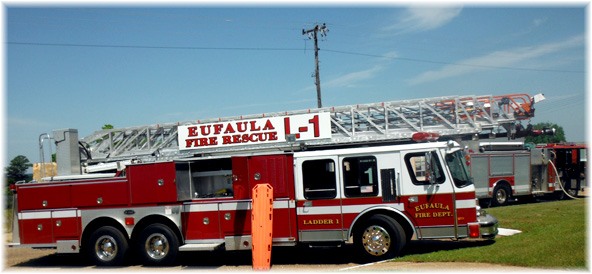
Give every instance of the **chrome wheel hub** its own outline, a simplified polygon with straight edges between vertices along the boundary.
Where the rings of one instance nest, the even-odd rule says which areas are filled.
[[[391,238],[388,232],[383,228],[379,226],[374,225],[367,228],[364,232],[362,236],[362,243],[366,251],[370,254],[376,256],[380,256],[385,254],[389,251],[391,244]]]
[[[505,202],[507,198],[507,194],[506,194],[505,190],[500,190],[496,192],[496,199],[498,203],[503,203]]]
[[[116,257],[118,251],[118,247],[116,242],[114,238],[110,236],[106,235],[105,235],[98,238],[95,244],[95,253],[98,258],[103,261],[109,261]]]
[[[145,250],[148,256],[154,259],[158,260],[164,258],[169,252],[170,247],[167,238],[163,234],[159,233],[154,233],[149,236],[146,240],[145,245]]]

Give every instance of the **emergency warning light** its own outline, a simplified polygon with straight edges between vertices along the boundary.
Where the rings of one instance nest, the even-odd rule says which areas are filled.
[[[411,139],[416,142],[424,142],[437,141],[440,136],[438,133],[422,132],[417,132],[413,134]]]

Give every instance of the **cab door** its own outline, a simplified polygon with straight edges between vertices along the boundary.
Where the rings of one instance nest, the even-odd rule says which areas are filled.
[[[456,207],[455,200],[455,191],[452,180],[446,168],[446,162],[437,150],[419,150],[413,151],[401,152],[403,159],[403,163],[401,183],[401,200],[405,206],[405,210],[411,220],[413,220],[418,232],[418,238],[423,239],[447,237],[457,237]]]
[[[296,196],[297,222],[299,240],[302,242],[319,242],[342,241],[347,237],[343,227],[342,212],[341,188],[339,183],[339,160],[337,156],[313,156],[309,157],[300,157],[295,159]]]

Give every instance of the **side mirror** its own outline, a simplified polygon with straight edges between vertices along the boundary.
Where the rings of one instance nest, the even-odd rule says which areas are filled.
[[[426,181],[430,182],[430,184],[435,184],[436,182],[434,167],[434,161],[432,152],[426,152],[425,155],[425,160],[426,168],[425,166],[426,177]]]

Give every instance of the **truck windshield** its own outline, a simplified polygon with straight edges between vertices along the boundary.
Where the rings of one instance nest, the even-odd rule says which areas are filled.
[[[457,187],[462,187],[467,186],[473,183],[468,173],[468,169],[464,160],[465,160],[463,153],[460,149],[459,151],[454,152],[446,155],[446,161],[452,175],[454,183]]]

